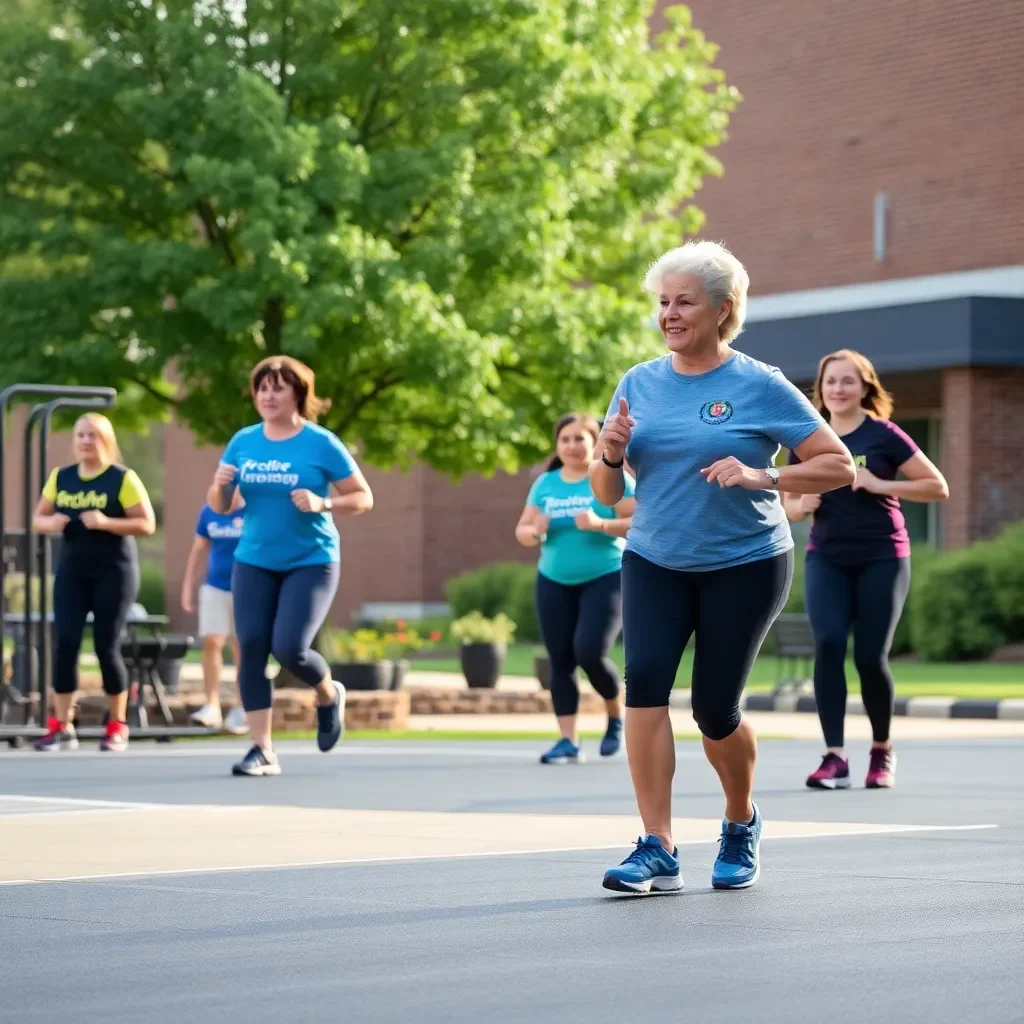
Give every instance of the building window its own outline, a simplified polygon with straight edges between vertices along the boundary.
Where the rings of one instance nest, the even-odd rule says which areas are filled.
[[[940,546],[941,538],[940,503],[934,502],[927,503],[903,501],[901,507],[905,518],[911,543],[925,543],[932,546]],[[927,418],[901,419],[894,420],[900,428],[905,431],[931,461],[941,468],[940,433],[940,421],[936,416]]]

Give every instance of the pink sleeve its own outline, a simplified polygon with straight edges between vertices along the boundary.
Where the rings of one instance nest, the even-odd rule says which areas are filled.
[[[921,449],[901,428],[891,421],[881,421],[889,433],[888,449],[893,460],[897,466],[901,466]]]

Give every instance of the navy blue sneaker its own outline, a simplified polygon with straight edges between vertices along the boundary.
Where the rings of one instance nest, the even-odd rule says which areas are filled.
[[[549,750],[540,756],[540,763],[559,765],[573,763],[584,763],[586,759],[580,747],[574,744],[568,739],[563,737]]]
[[[612,756],[619,752],[621,745],[621,740],[623,728],[623,721],[619,718],[609,718],[606,732],[601,741],[600,748],[600,756],[605,757]]]
[[[332,680],[332,684],[336,691],[336,699],[332,704],[324,706],[317,705],[317,721],[318,725],[317,742],[320,751],[326,752],[332,749],[338,741],[344,730],[345,687],[339,682]]]
[[[719,853],[713,869],[712,886],[717,889],[737,889],[752,886],[759,878],[759,849],[763,820],[755,803],[753,819],[746,825],[726,820],[723,821]]]
[[[683,888],[677,849],[671,853],[665,850],[657,836],[649,834],[637,840],[636,848],[618,865],[606,871],[603,881],[603,887],[614,891],[643,894],[653,892],[665,892],[678,891]]]

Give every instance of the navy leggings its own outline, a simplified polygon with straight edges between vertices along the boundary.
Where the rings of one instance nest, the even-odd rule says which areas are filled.
[[[854,637],[854,661],[861,683],[861,696],[876,742],[888,742],[894,703],[894,683],[888,663],[888,653],[910,586],[910,563],[908,558],[891,558],[853,565],[838,564],[816,552],[808,552],[805,571],[805,600],[815,640],[814,686],[816,703],[826,746],[843,747],[847,692],[845,669],[848,636],[852,626]]]
[[[305,566],[287,571],[268,570],[235,560],[233,568],[232,585],[235,631],[240,647],[240,691],[245,711],[268,710],[272,704],[272,685],[265,672],[270,655],[299,680],[315,687],[330,673],[327,661],[311,647],[316,634],[326,618],[338,587],[339,563]]]
[[[691,687],[692,716],[704,736],[715,741],[727,738],[741,723],[739,703],[749,672],[771,625],[786,602],[793,577],[793,550],[769,558],[710,571],[681,571],[661,567],[627,549],[622,563],[626,704],[630,708],[667,706],[683,652],[692,635],[696,638]]]
[[[576,675],[577,666],[584,670],[595,690],[607,701],[619,696],[620,680],[617,668],[607,655],[621,629],[621,575],[616,571],[580,585],[562,585],[538,573],[536,581],[536,604],[541,630],[551,665],[551,691],[553,708],[556,716],[574,715],[578,712],[579,694]]]

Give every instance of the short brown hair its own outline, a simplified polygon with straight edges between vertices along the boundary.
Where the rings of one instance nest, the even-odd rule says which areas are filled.
[[[823,357],[819,363],[813,394],[813,404],[826,420],[830,420],[830,414],[824,404],[822,397],[822,384],[827,367],[832,361],[847,360],[854,365],[865,387],[865,393],[860,404],[873,417],[886,420],[890,418],[893,410],[894,404],[892,395],[882,387],[879,377],[872,363],[866,356],[852,349],[840,349]]]
[[[251,370],[249,383],[251,396],[255,402],[257,393],[263,381],[269,378],[274,382],[290,386],[295,391],[298,412],[301,417],[315,423],[319,415],[327,411],[331,404],[330,399],[317,397],[315,393],[315,375],[310,367],[298,360],[286,355],[264,358]]]

